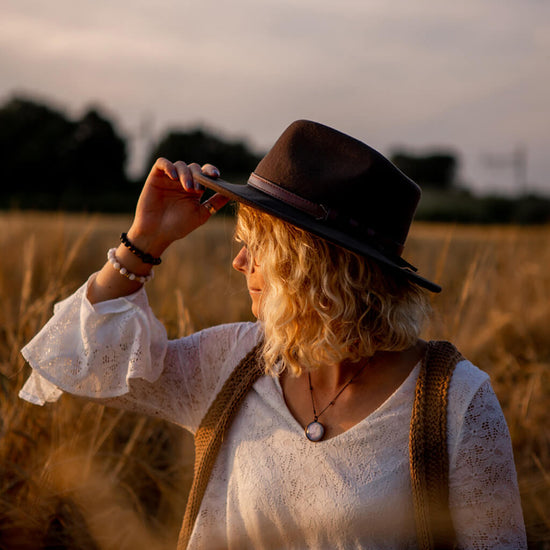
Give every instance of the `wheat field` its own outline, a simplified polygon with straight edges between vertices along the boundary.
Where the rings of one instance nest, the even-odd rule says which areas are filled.
[[[4,264],[0,276],[0,549],[62,548],[84,550],[161,550],[174,548],[192,472],[192,439],[178,428],[156,420],[113,410],[65,394],[58,403],[39,408],[22,401],[16,395],[30,371],[19,351],[49,318],[54,303],[71,293],[105,262],[106,249],[117,244],[119,233],[129,228],[130,217],[7,212],[0,214],[0,249]],[[550,549],[550,431],[545,424],[550,393],[550,227],[468,227],[418,224],[413,227],[405,256],[421,269],[422,274],[441,283],[445,292],[433,298],[434,315],[424,337],[452,340],[467,358],[489,373],[507,419],[512,436],[530,548]],[[213,324],[251,319],[249,300],[242,280],[229,266],[236,247],[232,242],[232,220],[218,217],[169,250],[148,289],[151,306],[166,326],[170,337],[178,337]]]

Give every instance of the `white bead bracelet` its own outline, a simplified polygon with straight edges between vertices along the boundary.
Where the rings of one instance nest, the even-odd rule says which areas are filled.
[[[113,268],[119,272],[123,276],[130,280],[145,284],[154,277],[154,273],[152,269],[149,274],[144,276],[135,274],[130,272],[118,262],[115,254],[116,252],[116,248],[112,248],[108,250],[107,259],[112,264]]]

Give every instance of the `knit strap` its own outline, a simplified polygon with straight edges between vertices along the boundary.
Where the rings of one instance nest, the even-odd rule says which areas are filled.
[[[195,435],[195,457],[194,476],[180,533],[177,546],[178,550],[183,550],[187,548],[205,491],[219,450],[224,437],[242,402],[253,385],[263,373],[258,354],[263,342],[260,342],[248,353],[233,371],[214,400],[203,419]]]
[[[454,368],[462,356],[451,343],[443,341],[430,341],[428,345],[421,367],[415,391],[415,397],[411,419],[409,444],[411,481],[417,534],[418,550],[449,549],[454,547],[455,535],[449,508],[449,461],[447,443],[447,411],[449,386]]]

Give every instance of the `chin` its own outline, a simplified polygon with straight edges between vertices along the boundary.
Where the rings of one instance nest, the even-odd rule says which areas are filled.
[[[251,309],[252,314],[253,314],[256,319],[261,320],[261,316],[259,311],[259,307],[257,305],[253,303]]]
[[[260,298],[258,295],[257,297],[251,296],[252,300],[251,309],[252,314],[258,319],[260,318],[260,313],[259,315],[260,307]]]

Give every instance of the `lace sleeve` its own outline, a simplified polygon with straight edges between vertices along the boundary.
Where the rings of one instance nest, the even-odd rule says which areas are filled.
[[[52,390],[52,385],[74,394],[91,398],[114,397],[128,392],[131,378],[140,378],[151,382],[157,379],[162,371],[167,345],[167,339],[164,327],[154,316],[149,306],[146,294],[143,289],[132,295],[92,305],[86,297],[87,282],[71,296],[55,306],[53,316],[37,335],[22,349],[22,354],[42,380],[32,377],[19,395],[37,404],[55,400],[60,394]],[[38,387],[42,393],[33,393]]]
[[[495,549],[523,550],[527,548],[527,544],[510,436],[501,408],[488,379],[480,385],[467,407],[457,431],[456,443],[451,451],[450,460],[450,507],[457,534],[459,548],[476,550]]]
[[[177,424],[194,433],[213,400],[229,375],[241,360],[256,343],[258,336],[258,325],[251,323],[235,323],[211,327],[187,337],[168,342],[163,369],[157,380],[151,383],[139,377],[130,379],[128,392],[113,399],[100,399],[103,404],[162,418]]]
[[[240,323],[220,325],[177,340],[168,341],[166,331],[149,306],[146,294],[143,289],[132,295],[92,305],[86,297],[86,284],[72,296],[56,305],[53,316],[44,327],[21,352],[34,370],[19,394],[21,398],[39,405],[56,400],[65,392],[95,400],[108,405],[162,418],[194,431],[198,425],[211,401],[231,371],[254,345],[258,335],[258,326],[253,323]]]

